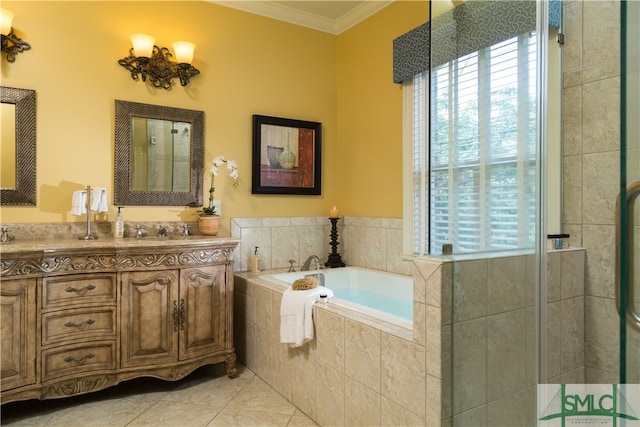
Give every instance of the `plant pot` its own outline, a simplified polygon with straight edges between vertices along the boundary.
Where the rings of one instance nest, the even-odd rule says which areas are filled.
[[[201,234],[215,236],[219,233],[221,217],[216,215],[202,215],[198,217],[198,228]]]

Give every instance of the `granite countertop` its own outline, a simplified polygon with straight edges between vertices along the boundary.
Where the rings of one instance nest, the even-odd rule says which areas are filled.
[[[163,247],[198,246],[221,246],[230,244],[235,245],[240,242],[240,238],[194,235],[192,236],[146,237],[139,239],[129,237],[123,238],[99,238],[95,240],[82,240],[75,238],[49,240],[43,239],[34,239],[16,240],[9,242],[0,244],[0,254],[6,254],[24,252],[52,252],[65,250],[84,249],[122,249],[144,247]]]

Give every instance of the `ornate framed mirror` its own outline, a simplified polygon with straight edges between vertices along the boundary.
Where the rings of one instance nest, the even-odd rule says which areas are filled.
[[[200,111],[115,100],[115,152],[114,201],[116,205],[171,206],[202,206],[202,190],[204,159],[204,112]]]
[[[14,88],[2,86],[0,90],[1,114],[2,118],[0,144],[1,149],[2,175],[0,181],[0,195],[1,205],[36,205],[36,94],[34,90]]]

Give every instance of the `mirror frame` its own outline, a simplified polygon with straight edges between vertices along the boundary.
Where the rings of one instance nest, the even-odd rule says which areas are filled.
[[[202,206],[203,194],[204,140],[204,112],[200,111],[145,104],[119,100],[115,100],[115,149],[114,182],[114,204],[122,206],[185,206],[198,207]],[[132,117],[186,122],[191,124],[191,192],[184,192],[133,191],[131,183],[131,147]]]
[[[16,188],[0,188],[0,205],[19,205],[36,206],[36,90],[24,89],[0,86],[0,103],[15,104],[16,134]]]

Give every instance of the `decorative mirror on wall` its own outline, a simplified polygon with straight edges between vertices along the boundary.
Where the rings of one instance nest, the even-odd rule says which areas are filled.
[[[115,105],[115,152],[114,201],[116,205],[177,206],[202,206],[202,185],[204,161],[204,112],[116,100]]]
[[[0,115],[1,119],[0,154],[1,165],[0,188],[0,197],[1,205],[36,205],[36,94],[35,90],[13,88],[1,86],[0,95]]]

